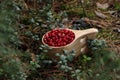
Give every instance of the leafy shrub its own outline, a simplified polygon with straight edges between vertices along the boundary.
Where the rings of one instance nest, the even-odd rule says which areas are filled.
[[[16,24],[15,19],[16,19],[15,17],[16,15],[13,9],[11,8],[14,8],[13,1],[8,1],[6,0],[4,1],[0,4],[0,11],[1,9],[0,18],[1,16],[0,21],[1,21],[0,24],[0,39],[1,37],[0,44],[0,67],[1,65],[0,70],[0,79],[4,79],[19,80],[25,80],[26,78],[26,74],[23,67],[23,64],[19,58],[19,54],[22,53],[18,51],[16,47],[16,49],[14,48],[13,47],[10,42],[10,40],[14,37],[16,37],[17,40],[15,29]]]

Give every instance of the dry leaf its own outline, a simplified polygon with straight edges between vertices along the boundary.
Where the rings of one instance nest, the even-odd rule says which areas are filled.
[[[116,12],[117,11],[109,11],[106,13],[112,14]]]
[[[96,11],[95,10],[95,14],[99,17],[103,19],[107,18],[107,16],[100,12]]]
[[[31,58],[34,63],[36,60],[35,54],[33,53],[31,53]]]
[[[120,28],[114,28],[113,31],[120,33]]]
[[[109,22],[103,21],[91,20],[88,18],[83,18],[83,20],[87,23],[92,25],[98,28],[105,28],[110,25],[112,24],[107,23]]]
[[[98,1],[96,4],[97,8],[102,9],[106,9],[110,6],[109,5],[108,3],[102,4],[101,5]]]

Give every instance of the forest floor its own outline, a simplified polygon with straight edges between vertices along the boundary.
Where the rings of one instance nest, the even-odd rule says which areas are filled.
[[[102,39],[106,40],[108,45],[109,45],[110,50],[112,50],[118,53],[120,53],[120,2],[118,1],[114,2],[116,1],[110,1],[112,2],[105,0],[101,0],[95,1],[97,0],[93,1],[92,5],[91,3],[88,3],[87,5],[87,1],[85,0],[86,2],[81,3],[82,9],[80,7],[72,8],[71,8],[65,11],[69,12],[68,13],[70,20],[71,21],[69,25],[71,25],[71,23],[72,21],[81,19],[80,15],[81,16],[85,16],[84,15],[86,16],[82,19],[84,21],[91,26],[95,28],[98,28],[99,29],[99,33],[97,37],[97,39]],[[71,3],[73,1],[66,3],[67,4]],[[73,3],[72,5],[74,5]]]

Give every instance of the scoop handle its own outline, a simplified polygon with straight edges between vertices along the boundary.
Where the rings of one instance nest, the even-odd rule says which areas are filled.
[[[94,28],[89,28],[91,29],[81,30],[72,30],[75,34],[76,37],[74,38],[78,39],[78,38],[86,36],[88,39],[94,39],[97,33],[98,33],[98,29]]]
[[[85,53],[89,51],[87,44],[87,39],[94,39],[98,32],[99,31],[95,28],[89,28],[91,29],[81,30],[72,30],[70,31],[74,32],[75,36],[75,38],[73,42],[67,46],[63,47],[68,50],[72,50],[74,48],[76,50],[76,54],[75,57],[79,56],[80,54]]]

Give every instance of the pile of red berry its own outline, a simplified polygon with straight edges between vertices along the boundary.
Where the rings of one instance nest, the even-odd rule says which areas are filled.
[[[64,46],[70,43],[74,40],[75,36],[75,35],[72,31],[65,29],[61,29],[57,28],[59,29],[54,29],[51,31],[45,34],[43,38],[44,43],[49,44],[47,45],[57,47]]]

